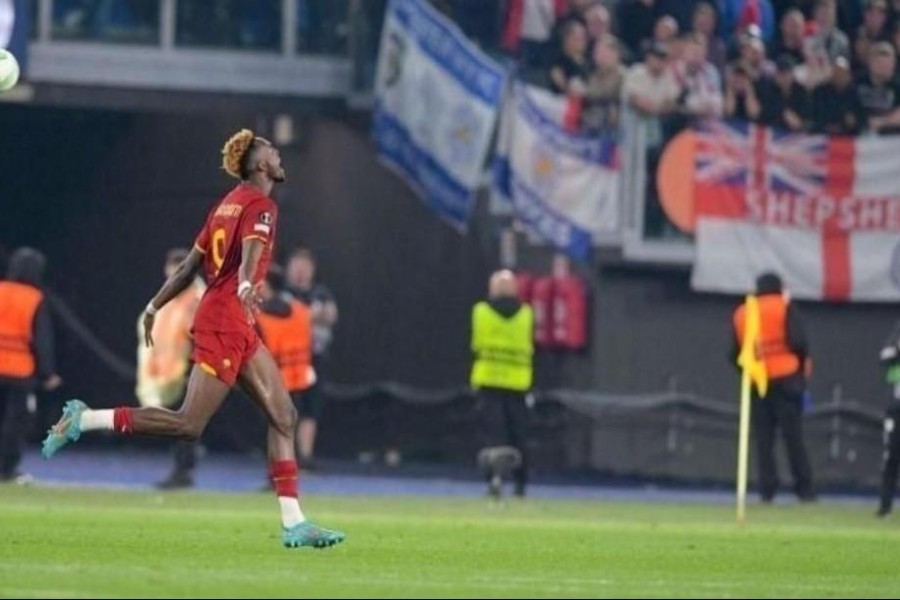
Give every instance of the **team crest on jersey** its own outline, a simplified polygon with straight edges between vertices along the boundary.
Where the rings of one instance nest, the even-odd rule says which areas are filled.
[[[259,218],[260,222],[266,225],[271,225],[273,221],[273,217],[272,213],[268,212],[263,212],[265,213],[261,213]]]

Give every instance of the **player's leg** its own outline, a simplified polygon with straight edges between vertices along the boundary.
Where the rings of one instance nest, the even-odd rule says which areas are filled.
[[[249,359],[242,365],[238,379],[241,389],[263,410],[269,423],[268,444],[269,470],[281,510],[284,544],[289,547],[308,546],[320,548],[337,544],[344,540],[344,534],[321,528],[307,521],[299,505],[297,489],[298,472],[295,454],[295,442],[296,410],[284,385],[276,363],[267,349],[259,344]]]
[[[105,430],[126,434],[137,434],[191,440],[198,439],[209,420],[222,404],[230,388],[230,384],[223,381],[200,365],[195,365],[191,373],[184,402],[178,411],[155,407],[136,408],[132,407],[122,407],[111,409],[91,410],[81,400],[72,400],[66,403],[62,417],[51,429],[44,441],[43,454],[48,458],[68,443],[78,440],[84,431]]]

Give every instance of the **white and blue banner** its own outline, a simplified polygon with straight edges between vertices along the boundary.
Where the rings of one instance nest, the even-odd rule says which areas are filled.
[[[390,0],[381,41],[376,84],[376,107],[373,118],[373,135],[381,159],[404,178],[429,206],[450,223],[461,229],[465,228],[474,203],[474,195],[482,180],[494,129],[504,93],[506,72],[470,42],[457,27],[423,0]]]
[[[563,124],[569,100],[538,88],[517,83],[504,111],[494,166],[494,191],[512,203],[515,217],[553,245],[576,259],[585,259],[596,240],[616,235],[620,228],[619,172],[618,147],[614,137],[602,137],[567,131]]]

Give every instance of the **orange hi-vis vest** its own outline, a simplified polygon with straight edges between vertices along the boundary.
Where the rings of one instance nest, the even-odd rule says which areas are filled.
[[[40,290],[32,286],[14,282],[0,282],[0,377],[21,379],[33,377],[36,370],[36,361],[32,348],[33,326],[35,314],[44,296]]]
[[[800,358],[787,346],[787,313],[789,302],[780,294],[765,294],[758,297],[760,317],[760,327],[759,342],[757,346],[757,354],[764,362],[767,374],[770,379],[783,378],[794,374],[800,370]],[[744,330],[746,319],[746,305],[742,304],[734,312],[733,322],[739,343],[743,343]]]
[[[315,381],[311,364],[312,336],[311,315],[309,309],[299,301],[291,299],[290,303],[291,311],[289,316],[281,317],[261,312],[256,317],[266,346],[272,354],[281,372],[284,383],[288,391],[292,392],[306,389]]]

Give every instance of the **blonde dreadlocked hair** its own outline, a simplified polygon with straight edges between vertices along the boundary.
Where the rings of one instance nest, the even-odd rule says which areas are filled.
[[[248,174],[248,169],[247,160],[255,139],[254,133],[248,129],[243,129],[231,136],[222,148],[222,168],[230,175],[241,180],[245,179]]]

